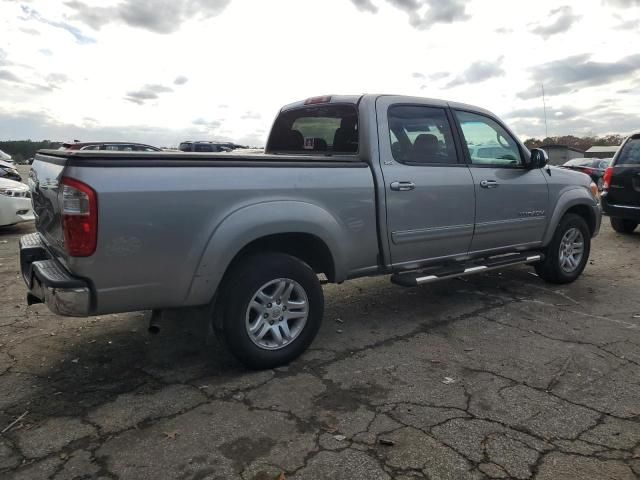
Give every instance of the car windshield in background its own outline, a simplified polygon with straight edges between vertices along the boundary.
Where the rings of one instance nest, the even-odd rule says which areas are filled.
[[[353,154],[358,152],[358,144],[359,140],[357,111],[355,107],[350,105],[323,105],[298,109],[282,113],[275,122],[269,142],[268,150],[273,152],[302,153],[311,153],[315,152]]]
[[[640,137],[632,138],[632,139],[625,143],[616,161],[616,165],[636,165],[640,164]]]
[[[605,169],[611,164],[612,158],[608,158],[608,159],[599,160],[595,166],[598,168],[603,169]]]

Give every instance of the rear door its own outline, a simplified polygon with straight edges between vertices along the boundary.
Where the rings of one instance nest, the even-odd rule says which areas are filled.
[[[613,171],[607,195],[607,199],[608,203],[616,205],[623,205],[640,206],[640,135],[637,135],[627,140],[623,145],[613,163]]]
[[[439,103],[422,99],[411,99],[388,96],[378,98],[376,106],[380,147],[380,160],[385,186],[387,222],[392,265],[410,268],[416,267],[433,260],[466,255],[472,238],[475,207],[475,198],[473,180],[459,150],[451,124],[451,115],[444,102]]]
[[[485,114],[471,111],[455,110],[455,114],[475,186],[476,205],[475,229],[470,252],[487,252],[532,244],[542,241],[545,230],[548,211],[548,184],[541,169],[530,170],[525,168],[523,157],[525,153],[513,136],[497,120]]]

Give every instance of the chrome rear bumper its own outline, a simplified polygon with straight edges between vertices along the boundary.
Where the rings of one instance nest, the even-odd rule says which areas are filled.
[[[81,317],[90,315],[92,309],[91,290],[87,282],[73,276],[50,255],[38,233],[23,236],[20,240],[20,262],[22,275],[28,289],[27,304],[45,303],[52,312],[60,315]]]

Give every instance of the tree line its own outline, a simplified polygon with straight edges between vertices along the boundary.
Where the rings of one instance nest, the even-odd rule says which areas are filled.
[[[626,137],[616,134],[601,137],[597,136],[577,137],[572,135],[547,137],[543,139],[531,138],[528,139],[524,142],[528,149],[541,147],[545,145],[565,145],[582,151],[586,151],[593,146],[620,146]]]
[[[39,141],[25,140],[18,141],[0,141],[0,150],[12,156],[13,160],[19,163],[23,163],[28,159],[34,157],[37,151],[41,149],[58,149],[62,144],[62,142],[56,142],[48,140]]]

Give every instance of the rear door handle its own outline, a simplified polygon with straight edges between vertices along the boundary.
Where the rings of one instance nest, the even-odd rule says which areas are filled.
[[[484,180],[480,182],[480,186],[483,188],[497,188],[499,185],[497,181],[493,180]]]
[[[408,181],[395,181],[390,184],[390,186],[391,190],[398,191],[410,191],[414,189],[416,185],[412,182]]]

